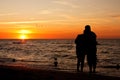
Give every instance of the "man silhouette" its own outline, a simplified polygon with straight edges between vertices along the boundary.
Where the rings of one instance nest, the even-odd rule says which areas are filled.
[[[96,44],[97,46],[96,35],[95,33],[91,31],[90,25],[86,25],[85,27],[84,34],[84,40],[85,52],[87,55],[87,59],[89,67],[89,72],[92,73],[90,72],[95,72],[96,67],[97,63],[96,60],[97,62],[97,54],[96,56],[97,49]]]

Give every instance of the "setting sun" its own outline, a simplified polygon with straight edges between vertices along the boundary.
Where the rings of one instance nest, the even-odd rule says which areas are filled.
[[[26,35],[22,34],[21,36],[20,34],[20,39],[27,39],[28,37]]]
[[[18,31],[19,37],[19,39],[28,39],[30,37],[28,35],[32,33],[30,30],[27,30],[23,29]]]

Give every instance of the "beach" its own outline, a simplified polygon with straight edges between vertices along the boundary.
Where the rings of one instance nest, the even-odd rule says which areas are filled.
[[[56,68],[57,69],[53,68],[55,69],[50,69],[49,66],[39,66],[39,68],[37,68],[21,65],[0,65],[0,76],[1,76],[0,78],[3,80],[120,80],[120,77],[111,76],[107,76],[101,75],[94,73],[82,72],[78,72],[74,71],[74,72],[65,71],[61,71]]]

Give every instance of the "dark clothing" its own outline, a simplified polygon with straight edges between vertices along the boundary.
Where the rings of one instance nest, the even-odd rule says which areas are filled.
[[[79,70],[79,66],[81,62],[81,70],[83,70],[84,62],[85,55],[87,55],[87,59],[89,67],[90,72],[92,72],[92,68],[94,73],[96,68],[97,62],[97,54],[96,56],[97,50],[97,46],[96,48],[97,43],[96,38],[96,34],[95,33],[91,31],[90,25],[86,25],[85,27],[84,34],[82,34],[78,35],[76,39],[75,38],[76,48],[76,53],[78,61],[77,62],[77,70]]]
[[[87,55],[87,59],[90,70],[91,73],[92,71],[92,67],[95,72],[95,70],[97,62],[97,54],[96,56],[97,49],[96,44],[97,46],[96,35],[94,32],[90,31],[86,31],[86,33],[84,30],[84,34],[85,46],[85,52]]]
[[[84,38],[82,37],[85,37],[81,34],[80,36],[79,34],[75,40],[76,48],[76,53],[77,57],[81,57],[79,56],[83,54],[83,48],[84,50],[83,45],[84,45],[83,41],[84,43]]]
[[[77,36],[75,40],[76,48],[77,62],[77,71],[79,71],[79,67],[81,64],[81,71],[83,71],[84,61],[85,57],[84,46],[84,36],[85,35],[81,34]]]

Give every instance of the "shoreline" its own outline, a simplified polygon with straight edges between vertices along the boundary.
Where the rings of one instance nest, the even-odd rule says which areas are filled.
[[[25,80],[23,79],[30,80],[120,80],[120,77],[106,76],[101,75],[93,73],[90,74],[85,72],[81,72],[77,73],[78,72],[73,72],[63,71],[55,70],[45,69],[47,70],[43,69],[38,69],[22,66],[14,66],[0,65],[0,71],[1,79],[10,80]]]

